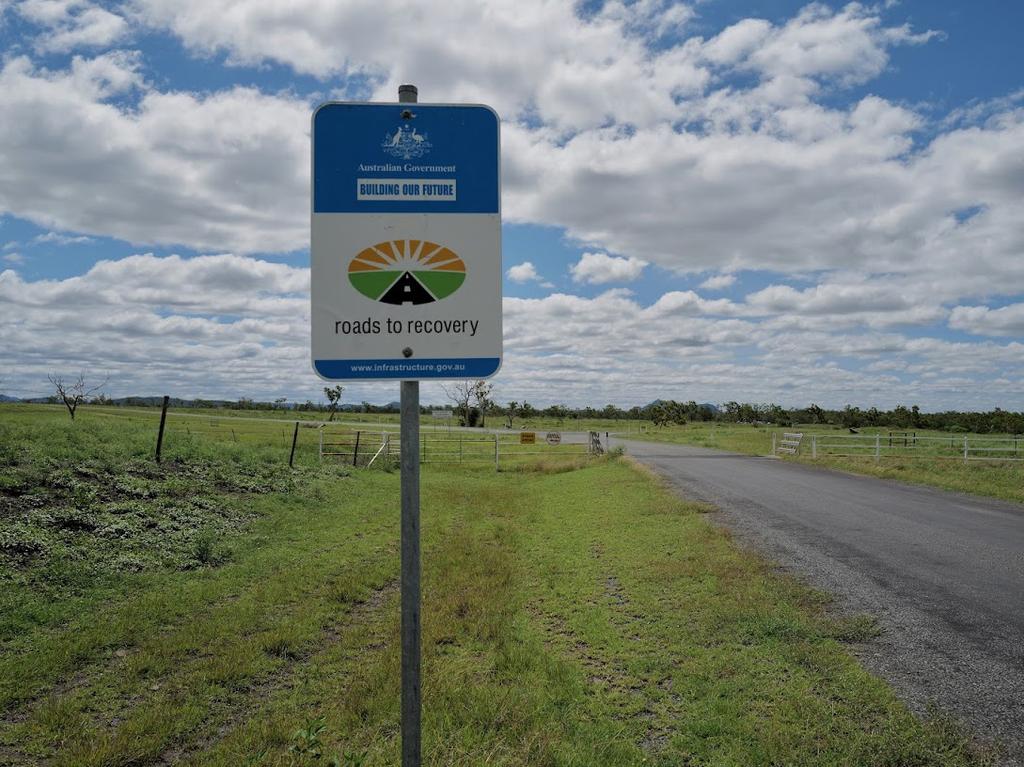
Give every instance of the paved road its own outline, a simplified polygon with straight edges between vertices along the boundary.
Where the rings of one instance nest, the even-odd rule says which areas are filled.
[[[772,459],[732,454],[687,446],[613,440],[612,445],[624,445],[630,454],[662,473],[684,496],[712,503],[721,509],[723,521],[745,541],[812,584],[836,595],[842,608],[877,615],[884,630],[883,636],[857,651],[865,665],[893,683],[910,706],[921,714],[931,701],[971,725],[980,736],[1002,741],[1007,749],[1004,765],[1024,765],[1024,506],[830,471]]]

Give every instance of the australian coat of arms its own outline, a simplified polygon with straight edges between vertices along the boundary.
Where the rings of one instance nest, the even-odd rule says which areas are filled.
[[[427,134],[419,134],[415,127],[404,125],[397,128],[395,132],[386,134],[381,146],[386,153],[394,157],[408,160],[421,157],[429,151],[432,145],[427,139]]]

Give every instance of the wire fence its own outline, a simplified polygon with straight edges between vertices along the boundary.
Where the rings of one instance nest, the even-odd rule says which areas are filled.
[[[421,464],[493,464],[497,470],[503,465],[520,463],[533,457],[570,458],[597,455],[602,449],[595,433],[584,443],[563,443],[560,434],[555,432],[543,433],[483,434],[455,431],[435,433],[421,432],[417,449]],[[323,424],[320,428],[319,458],[334,460],[354,466],[372,466],[378,462],[397,461],[400,455],[400,432],[353,430],[344,426]]]
[[[909,431],[891,431],[886,433],[864,434],[815,434],[805,435],[795,451],[784,449],[785,440],[778,441],[773,433],[774,452],[798,452],[815,459],[819,457],[873,457],[876,462],[888,457],[914,457],[930,459],[960,460],[965,463],[973,461],[1024,461],[1024,435],[930,435]]]
[[[171,457],[188,441],[214,442],[234,446],[241,450],[256,448],[269,460],[277,458],[290,465],[307,465],[328,462],[357,467],[382,466],[396,462],[400,453],[400,433],[395,423],[357,424],[319,420],[274,418],[273,414],[231,415],[167,409],[164,433],[160,438],[161,408],[86,405],[80,411],[79,418],[152,424],[155,460],[159,461],[160,441]],[[493,465],[498,469],[534,460],[555,459],[576,460],[604,452],[598,432],[591,432],[580,441],[563,440],[560,431],[514,431],[499,433],[468,429],[452,428],[437,431],[421,430],[418,450],[422,464],[449,465]],[[31,405],[35,408],[58,410],[56,405]]]

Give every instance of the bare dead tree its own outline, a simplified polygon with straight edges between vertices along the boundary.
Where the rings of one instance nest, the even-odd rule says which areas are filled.
[[[484,419],[487,411],[493,409],[494,404],[490,397],[493,386],[482,379],[477,381],[459,381],[451,386],[441,385],[449,400],[455,404],[455,410],[459,415],[461,424],[465,426],[474,426],[477,413]],[[477,412],[473,412],[474,402]],[[483,419],[480,425],[484,425]]]
[[[84,373],[80,373],[74,382],[65,381],[64,377],[56,374],[48,374],[48,379],[55,388],[57,395],[65,405],[73,422],[75,418],[77,407],[90,396],[104,386],[109,381],[109,376],[104,378],[99,384],[91,387],[87,386]]]
[[[513,419],[521,413],[519,403],[516,401],[510,401],[505,411],[506,423],[506,428],[510,429],[513,428]]]
[[[455,411],[459,417],[461,425],[466,426],[470,426],[470,409],[475,395],[473,382],[468,381],[459,381],[450,386],[442,384],[442,388],[448,398],[455,406]]]

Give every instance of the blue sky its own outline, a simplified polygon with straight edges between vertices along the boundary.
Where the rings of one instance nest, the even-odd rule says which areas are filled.
[[[892,407],[1024,409],[1024,55],[1016,37],[1024,23],[1024,5],[995,2],[667,2],[427,4],[401,15],[383,3],[296,1],[286,17],[272,0],[139,0],[103,4],[83,0],[0,0],[0,109],[0,392],[27,396],[42,392],[48,372],[109,374],[108,394],[316,399],[323,385],[308,370],[308,120],[313,106],[328,98],[392,100],[398,82],[416,81],[423,100],[486,102],[503,115],[505,363],[494,384],[500,399],[630,406],[659,398]],[[395,400],[395,384],[349,384],[346,400]],[[443,402],[441,388],[429,384],[424,398]]]

